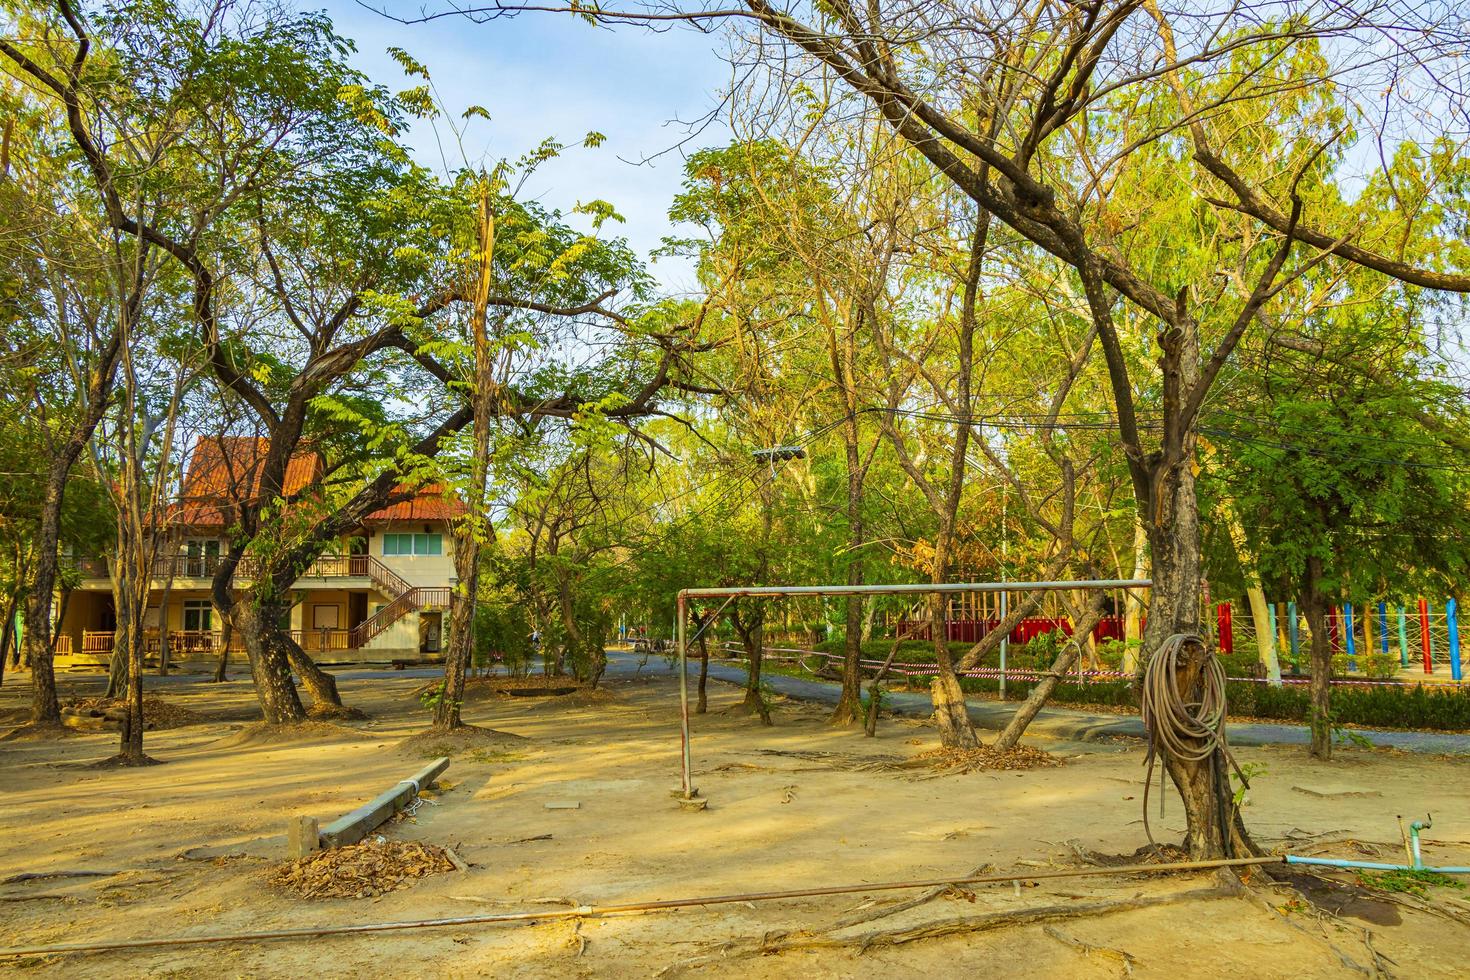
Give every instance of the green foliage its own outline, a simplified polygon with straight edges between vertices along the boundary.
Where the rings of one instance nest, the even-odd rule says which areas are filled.
[[[1230,776],[1232,782],[1238,784],[1233,794],[1234,805],[1238,807],[1243,804],[1251,780],[1266,774],[1268,768],[1262,763],[1248,762],[1241,767],[1238,773],[1232,769]]]
[[[436,713],[441,705],[449,702],[446,692],[447,686],[447,681],[442,681],[437,684],[419,692],[419,701],[424,710],[430,713]],[[462,707],[463,701],[452,702]]]
[[[1130,650],[1136,652],[1140,643],[1136,640],[1122,641],[1115,639],[1108,639],[1096,645],[1097,655],[1106,669],[1116,670],[1122,667]]]
[[[877,689],[878,709],[880,714],[891,710],[891,697],[887,689],[880,684]],[[860,696],[861,709],[864,716],[870,711],[871,701],[870,688],[864,687]]]
[[[1455,689],[1414,685],[1354,686],[1333,688],[1333,723],[1375,727],[1459,731],[1470,731],[1470,693]],[[1310,719],[1310,693],[1305,685],[1274,686],[1260,683],[1229,683],[1227,691],[1232,712],[1260,718],[1304,723]]]
[[[477,605],[473,659],[474,666],[483,669],[499,661],[516,677],[524,677],[529,673],[534,661],[534,652],[530,640],[532,628],[525,604],[500,594],[494,594],[487,600],[483,600]]]
[[[1359,882],[1364,887],[1385,892],[1411,895],[1426,899],[1430,887],[1461,889],[1465,887],[1464,882],[1452,876],[1437,872],[1419,869],[1402,869],[1383,871],[1375,871],[1360,869],[1355,872]]]
[[[1358,672],[1369,679],[1381,680],[1394,678],[1400,669],[1400,660],[1397,654],[1376,650],[1357,654],[1354,658],[1349,658],[1344,652],[1334,655],[1332,662],[1334,676],[1349,676],[1352,672],[1349,667],[1350,663],[1354,664]]]

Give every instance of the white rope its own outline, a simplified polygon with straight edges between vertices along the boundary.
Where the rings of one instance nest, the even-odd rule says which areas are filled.
[[[412,789],[412,796],[402,809],[402,812],[409,816],[415,816],[422,803],[428,803],[432,805],[438,805],[436,801],[424,798],[419,795],[421,788],[417,780],[411,778],[401,780],[395,785],[410,785]]]

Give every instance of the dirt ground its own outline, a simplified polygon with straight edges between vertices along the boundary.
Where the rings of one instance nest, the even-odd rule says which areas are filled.
[[[22,945],[431,918],[957,875],[986,864],[996,873],[1030,874],[1079,865],[1078,850],[1125,855],[1142,845],[1142,751],[1134,742],[1104,747],[1030,740],[1069,761],[1062,768],[939,776],[891,764],[935,746],[933,728],[910,719],[884,720],[877,740],[826,728],[818,707],[782,702],[769,729],[731,713],[737,690],[711,684],[711,714],[695,718],[694,767],[708,810],[684,813],[669,795],[678,782],[677,695],[669,680],[614,680],[601,691],[546,698],[499,695],[469,700],[466,720],[524,737],[458,752],[445,776],[450,788],[383,833],[452,847],[471,866],[371,899],[298,900],[266,881],[278,860],[253,855],[296,814],[331,820],[414,772],[435,746],[397,747],[427,720],[406,679],[343,680],[344,698],[371,715],[349,727],[319,725],[303,740],[270,741],[243,727],[256,714],[245,685],[179,684],[163,696],[205,720],[148,735],[147,749],[167,764],[135,771],[87,768],[115,750],[112,734],[72,735],[56,741],[0,741],[5,806],[0,811],[0,877],[63,870],[115,870],[108,877],[52,877],[0,884],[0,945]],[[949,892],[918,907],[831,933],[820,929],[914,897],[916,892],[876,892],[512,926],[467,925],[433,930],[78,955],[0,963],[0,974],[69,977],[256,977],[384,975],[534,977],[600,976],[785,977],[1009,975],[1087,977],[1209,975],[1306,978],[1347,976],[1448,977],[1470,974],[1470,892],[1432,888],[1441,916],[1346,891],[1323,898],[1341,917],[1322,917],[1283,888],[954,934],[865,949],[847,942],[753,956],[763,935],[789,930],[824,941],[996,913],[1157,897],[1214,886],[1212,875],[1050,879]],[[1470,821],[1464,761],[1349,749],[1329,767],[1310,763],[1299,748],[1239,750],[1241,764],[1264,768],[1248,794],[1247,823],[1265,847],[1371,860],[1402,859],[1395,816],[1435,815],[1426,861],[1470,865]],[[1171,790],[1163,817],[1150,815],[1159,840],[1178,840],[1182,813]],[[24,691],[8,679],[0,711],[18,709]]]

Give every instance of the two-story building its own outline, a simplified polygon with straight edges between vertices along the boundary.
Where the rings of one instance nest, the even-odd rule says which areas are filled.
[[[446,496],[441,487],[429,484],[409,499],[375,511],[319,558],[293,586],[289,628],[294,639],[319,662],[381,662],[437,659],[447,643],[448,607],[455,580],[451,522],[465,513],[461,501]],[[227,436],[201,439],[190,453],[180,498],[166,517],[171,544],[155,564],[146,619],[148,656],[156,657],[163,633],[167,631],[171,663],[217,658],[225,637],[210,600],[211,579],[229,545],[226,530],[234,505],[258,490],[258,470],[267,447],[263,439]],[[82,581],[67,597],[57,637],[58,664],[106,664],[110,655],[116,621],[109,561],[99,556],[76,559]],[[283,493],[289,496],[316,482],[324,471],[320,454],[306,449],[288,464]],[[251,582],[251,560],[240,562],[233,582],[237,593]],[[243,639],[231,635],[230,650],[244,652]]]

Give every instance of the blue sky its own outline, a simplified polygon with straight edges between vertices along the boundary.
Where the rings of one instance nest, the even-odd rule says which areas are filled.
[[[721,40],[684,28],[657,34],[629,27],[608,31],[562,15],[536,13],[479,25],[456,17],[407,26],[386,18],[350,0],[330,0],[324,7],[339,33],[357,42],[356,64],[375,81],[397,90],[410,84],[385,49],[400,46],[428,67],[442,100],[457,113],[470,104],[484,105],[493,119],[475,121],[465,145],[472,158],[516,157],[549,136],[576,145],[589,130],[604,133],[608,140],[598,149],[569,148],[562,158],[540,168],[521,195],[568,211],[579,201],[601,198],[612,203],[627,220],[606,233],[622,235],[644,257],[671,231],[666,211],[680,185],[685,152],[725,141],[729,132],[718,121],[679,149],[675,145],[689,137],[688,121],[699,120],[715,107],[730,70],[720,58]],[[664,258],[649,268],[669,291],[683,292],[693,288],[688,264]],[[444,162],[432,129],[419,124],[408,139],[422,163],[440,169]],[[423,3],[370,0],[408,18],[419,14]],[[648,165],[634,162],[669,149]]]

